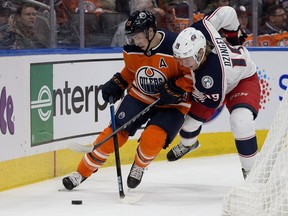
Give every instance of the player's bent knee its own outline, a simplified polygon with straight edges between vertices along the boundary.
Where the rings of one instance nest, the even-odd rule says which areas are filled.
[[[233,110],[230,117],[230,122],[231,130],[236,140],[237,139],[246,139],[244,138],[255,136],[255,132],[256,128],[255,127],[255,123],[252,111],[246,108],[238,108],[234,110]]]
[[[183,130],[187,132],[192,132],[198,130],[198,128],[204,123],[193,118],[188,115],[186,115],[184,124],[183,125],[182,130]]]

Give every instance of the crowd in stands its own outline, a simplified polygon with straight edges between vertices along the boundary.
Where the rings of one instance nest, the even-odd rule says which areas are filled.
[[[241,25],[241,29],[247,36],[244,46],[253,46],[252,21],[252,0],[193,0],[194,5],[189,6],[189,1],[177,0],[83,0],[83,5],[80,5],[80,0],[55,0],[54,6],[56,14],[55,33],[56,47],[79,47],[80,41],[80,37],[84,37],[85,47],[96,47],[105,46],[120,47],[125,44],[124,29],[124,25],[127,18],[133,11],[144,9],[149,10],[157,17],[158,28],[163,28],[175,32],[179,32],[190,25],[191,22],[196,22],[207,14],[212,13],[217,7],[230,5],[235,8]],[[51,23],[50,0],[0,0],[0,49],[18,49],[51,48]],[[288,24],[287,20],[288,0],[258,0],[258,23],[257,46],[287,46],[288,36]],[[83,6],[84,28],[84,36],[80,32],[82,6]],[[188,16],[192,10],[194,14]]]

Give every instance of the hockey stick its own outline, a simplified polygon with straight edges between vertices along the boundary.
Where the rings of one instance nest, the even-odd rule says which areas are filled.
[[[129,196],[125,195],[123,186],[122,175],[120,158],[118,141],[117,134],[116,132],[113,137],[114,144],[115,164],[116,164],[117,178],[119,194],[121,203],[128,204],[132,204],[140,200],[143,196],[144,195],[133,196]],[[112,128],[113,132],[116,131],[115,113],[114,104],[114,99],[112,95],[109,99],[110,111]]]
[[[113,137],[114,145],[114,150],[116,167],[117,175],[118,187],[120,198],[122,198],[122,200],[125,196],[123,186],[122,175],[121,171],[121,167],[120,158],[118,140],[117,135],[116,133]],[[114,110],[114,100],[113,96],[110,96],[109,99],[110,111],[112,128],[113,132],[116,130],[116,126]]]
[[[156,101],[155,99],[155,101],[133,117],[127,122],[123,125],[114,131],[108,136],[104,139],[102,140],[94,146],[93,145],[93,144],[86,145],[82,145],[78,143],[74,142],[68,144],[68,148],[77,152],[87,153],[90,152],[104,144],[107,141],[115,135],[115,134],[124,129],[140,117],[150,110],[150,108],[157,104],[160,99],[159,97]]]

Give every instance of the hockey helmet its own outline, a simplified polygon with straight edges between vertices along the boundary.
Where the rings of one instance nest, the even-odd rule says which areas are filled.
[[[203,49],[204,54],[205,54],[206,48],[206,39],[201,31],[197,30],[193,27],[189,27],[180,32],[173,45],[173,51],[174,57],[179,58],[184,58],[193,57],[193,59],[198,63],[202,61],[200,59],[198,62],[198,53],[200,49]]]
[[[128,19],[125,24],[125,33],[126,35],[130,35],[135,34],[140,32],[144,32],[150,27],[152,27],[154,31],[155,30],[157,29],[157,24],[155,16],[150,11],[144,10],[140,10],[142,11],[135,11]]]

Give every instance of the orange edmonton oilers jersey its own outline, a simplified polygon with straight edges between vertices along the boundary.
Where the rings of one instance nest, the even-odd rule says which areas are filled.
[[[187,92],[191,92],[193,88],[192,79],[190,70],[180,66],[174,58],[173,55],[172,45],[176,38],[177,34],[175,33],[164,31],[158,31],[162,36],[160,44],[151,50],[151,56],[146,56],[142,49],[134,45],[125,45],[123,50],[125,66],[121,72],[122,77],[128,82],[130,87],[129,94],[133,97],[147,104],[151,104],[157,98],[161,95],[157,92],[159,85],[167,81],[172,78],[176,78],[176,85]],[[191,103],[186,102],[181,102],[178,104],[170,104],[162,107],[177,108],[181,113],[185,114],[189,111]]]

